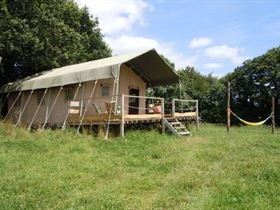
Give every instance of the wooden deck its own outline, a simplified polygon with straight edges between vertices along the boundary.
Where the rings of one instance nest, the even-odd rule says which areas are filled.
[[[175,112],[174,115],[176,117],[196,117],[197,113],[195,112],[189,112],[181,113]]]
[[[125,124],[142,123],[156,122],[160,122],[162,119],[162,115],[160,114],[132,114],[128,115],[124,115],[124,120]],[[110,123],[115,124],[120,124],[121,122],[121,115],[111,115],[111,119],[108,114],[101,114],[99,115],[85,116],[82,122],[83,125],[93,124],[101,124],[108,123],[108,122],[110,118]],[[174,116],[171,114],[165,114],[165,118],[172,119],[172,118],[182,120],[192,120],[196,118],[196,112],[189,112],[185,113],[175,113]],[[74,125],[78,125],[80,122],[81,118],[78,116],[69,116],[68,123],[69,124]]]

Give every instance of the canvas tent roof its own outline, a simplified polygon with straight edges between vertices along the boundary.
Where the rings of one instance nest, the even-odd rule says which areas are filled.
[[[144,51],[131,53],[97,60],[96,60],[83,63],[56,68],[24,79],[16,82],[5,85],[1,90],[1,92],[13,92],[22,90],[31,90],[62,86],[69,84],[79,83],[94,80],[114,78],[117,74],[118,69],[121,64],[126,64],[128,65],[149,84],[153,86],[158,85],[166,85],[178,82],[178,76],[174,71],[160,56],[154,49]]]

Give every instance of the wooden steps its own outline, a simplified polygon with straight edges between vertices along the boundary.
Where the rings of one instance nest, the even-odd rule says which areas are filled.
[[[191,134],[192,133],[187,130],[187,129],[181,122],[176,119],[164,119],[164,123],[167,128],[175,135],[178,136],[190,136]]]

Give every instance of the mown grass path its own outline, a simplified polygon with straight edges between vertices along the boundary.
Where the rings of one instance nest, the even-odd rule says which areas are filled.
[[[233,128],[228,135],[224,127],[209,125],[202,125],[200,132],[193,132],[193,138],[177,138],[148,131],[136,131],[128,133],[124,139],[117,138],[107,141],[84,135],[76,135],[71,132],[52,131],[29,133],[21,129],[16,129],[11,126],[0,124],[0,209],[277,209],[280,205],[280,132],[272,136],[268,127],[254,128],[247,127]]]

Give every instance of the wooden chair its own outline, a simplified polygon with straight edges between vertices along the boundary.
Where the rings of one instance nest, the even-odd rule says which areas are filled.
[[[94,103],[92,104],[96,113],[100,115],[100,114],[104,114],[101,110],[96,103]]]
[[[109,102],[105,102],[106,109],[107,113],[115,114],[115,108],[116,102],[115,101],[111,101]]]

